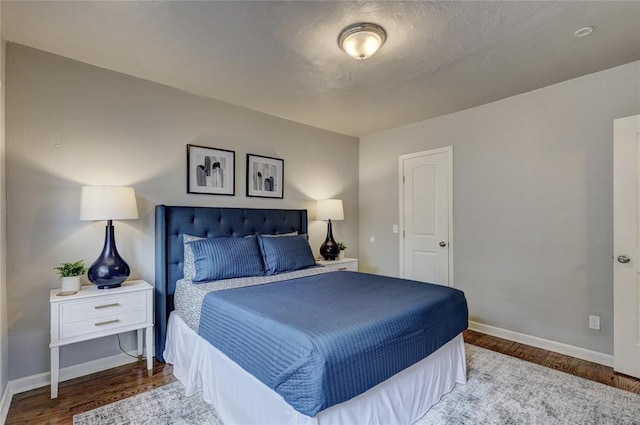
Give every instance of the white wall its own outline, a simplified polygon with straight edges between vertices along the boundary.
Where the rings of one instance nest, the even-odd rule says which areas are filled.
[[[453,145],[454,225],[454,286],[465,291],[469,303],[471,320],[604,353],[612,353],[613,298],[612,293],[612,119],[640,113],[640,61],[464,111],[364,137],[360,141],[360,263],[363,270],[394,276],[398,274],[398,235],[392,233],[392,225],[398,222],[398,155]],[[602,316],[602,330],[598,332],[587,328],[587,314]],[[375,243],[368,242],[371,235],[376,237]]]
[[[89,184],[133,185],[137,192],[140,220],[115,223],[118,250],[132,268],[132,276],[154,282],[154,208],[155,204],[281,208],[309,208],[312,220],[316,199],[338,197],[344,200],[346,220],[335,224],[336,237],[346,242],[352,255],[358,255],[357,219],[358,215],[358,140],[256,112],[14,44],[7,44],[7,148],[8,242],[9,350],[10,380],[49,370],[49,289],[60,287],[52,267],[64,261],[83,259],[89,264],[99,255],[104,239],[104,223],[80,222],[78,217],[81,186]],[[194,144],[236,150],[236,197],[186,194],[186,144]],[[282,158],[285,162],[284,200],[245,198],[245,161],[248,152]],[[62,367],[118,353],[114,337],[74,345],[61,349]],[[310,241],[316,253],[324,237],[326,223],[310,221]],[[132,348],[132,337],[128,335],[127,348]]]
[[[6,195],[5,172],[6,168],[5,149],[5,43],[0,24],[0,396],[5,393],[8,380],[8,357],[7,302],[6,267]],[[0,23],[2,5],[0,1]]]

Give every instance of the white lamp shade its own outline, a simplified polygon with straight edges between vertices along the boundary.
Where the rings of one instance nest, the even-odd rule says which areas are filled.
[[[316,214],[316,220],[344,220],[344,216],[343,205],[342,200],[338,199],[329,199],[317,201]]]
[[[138,212],[134,189],[130,187],[102,186],[86,186],[82,188],[81,197],[81,203],[80,220],[115,220],[138,219]]]

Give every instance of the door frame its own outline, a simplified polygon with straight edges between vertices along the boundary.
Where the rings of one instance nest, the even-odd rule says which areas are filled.
[[[640,291],[636,280],[639,272],[640,254],[638,247],[639,230],[637,217],[640,212],[638,193],[638,186],[640,166],[640,152],[638,148],[638,135],[640,131],[640,115],[631,116],[614,120],[613,177],[613,270],[613,367],[614,371],[636,377],[640,376],[640,360],[637,348],[630,352],[629,347],[628,336],[633,334],[634,340],[633,344],[637,344],[639,339],[640,324],[638,324]],[[636,151],[633,156],[619,150],[618,146],[632,140]],[[630,262],[621,264],[617,259],[620,254],[632,257]],[[620,226],[634,222],[633,232]],[[627,315],[633,310],[635,317],[631,318]],[[632,287],[627,286],[629,282],[633,282]],[[633,196],[627,196],[633,191]]]
[[[448,205],[448,228],[447,232],[448,236],[448,286],[453,287],[453,203],[453,145],[444,147],[407,154],[399,155],[398,179],[399,185],[399,277],[405,278],[404,261],[405,256],[404,247],[404,167],[404,161],[410,159],[442,153],[447,153],[448,159]]]

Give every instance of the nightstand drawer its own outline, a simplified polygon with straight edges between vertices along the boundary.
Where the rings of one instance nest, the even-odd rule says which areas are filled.
[[[332,270],[341,271],[357,271],[357,262],[348,262],[350,263],[337,264],[329,266]]]
[[[137,310],[119,314],[116,313],[100,317],[72,322],[60,323],[60,339],[65,339],[100,332],[106,330],[116,329],[138,324],[142,324],[146,322],[146,308],[141,308]]]
[[[62,324],[82,320],[87,320],[93,318],[99,318],[109,316],[120,316],[125,313],[135,310],[143,313],[147,310],[146,301],[146,293],[138,292],[140,293],[110,295],[106,295],[101,297],[62,304],[60,307],[60,321]]]
[[[345,258],[343,259],[335,260],[331,261],[319,260],[316,263],[324,266],[333,271],[351,271],[358,272],[358,260],[353,258]]]

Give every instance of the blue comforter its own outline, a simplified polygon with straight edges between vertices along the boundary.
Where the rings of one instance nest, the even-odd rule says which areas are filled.
[[[258,379],[283,397],[294,409],[308,416],[314,416],[323,409],[350,399],[424,358],[452,339],[468,326],[468,313],[466,300],[462,292],[453,288],[369,274],[349,272],[333,272],[324,274],[263,285],[210,292],[204,299],[200,324],[199,334]]]

